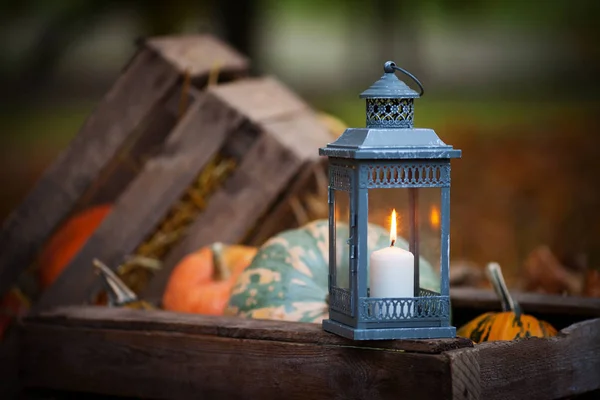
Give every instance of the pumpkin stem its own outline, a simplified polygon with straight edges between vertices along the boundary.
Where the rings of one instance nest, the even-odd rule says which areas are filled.
[[[93,265],[97,270],[103,280],[104,286],[106,287],[109,300],[109,305],[114,306],[119,306],[139,300],[136,295],[107,265],[97,259],[93,259]]]
[[[513,311],[517,317],[520,316],[521,312],[519,304],[512,298],[506,284],[499,264],[495,262],[487,264],[487,274],[494,289],[501,302],[503,311]]]
[[[213,256],[214,274],[213,276],[215,280],[219,280],[221,281],[229,279],[231,272],[225,263],[223,254],[224,250],[224,245],[220,242],[216,242],[211,245],[212,254]]]

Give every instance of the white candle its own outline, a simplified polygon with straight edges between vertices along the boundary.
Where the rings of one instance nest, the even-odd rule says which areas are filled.
[[[414,296],[414,255],[410,252],[397,247],[386,247],[372,253],[370,259],[370,296],[381,298],[402,298]]]
[[[396,214],[394,209],[392,215],[392,220],[390,232],[391,246],[373,252],[370,257],[369,285],[370,289],[370,297],[383,298],[406,298],[414,297],[414,255],[409,251],[393,246],[396,240]],[[404,307],[404,313],[411,312],[413,308]],[[389,307],[389,312],[394,313],[394,307]],[[382,310],[384,315],[388,312],[384,307]],[[379,309],[375,309],[376,314],[379,314]],[[400,310],[395,310],[398,315]]]

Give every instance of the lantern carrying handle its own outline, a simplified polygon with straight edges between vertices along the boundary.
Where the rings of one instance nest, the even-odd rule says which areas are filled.
[[[412,74],[406,70],[402,68],[397,66],[395,62],[391,61],[387,61],[384,65],[384,72],[389,73],[393,73],[395,69],[396,70],[401,72],[405,74],[415,81],[419,87],[420,91],[419,96],[423,96],[424,92],[424,89],[420,81]]]

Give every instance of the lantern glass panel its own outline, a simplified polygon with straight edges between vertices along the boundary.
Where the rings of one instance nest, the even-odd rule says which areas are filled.
[[[369,253],[368,274],[371,275],[371,257],[372,253],[391,245],[389,234],[391,227],[392,210],[396,210],[396,233],[397,237],[395,247],[410,251],[415,256],[412,271],[409,264],[405,263],[397,266],[407,272],[389,275],[403,281],[393,282],[381,277],[378,285],[391,285],[396,286],[383,291],[397,293],[410,293],[406,295],[389,296],[391,297],[417,297],[423,294],[421,288],[439,292],[439,279],[433,281],[430,273],[422,277],[419,271],[419,280],[415,282],[414,270],[432,269],[438,276],[440,271],[441,211],[440,205],[441,195],[440,188],[391,188],[386,189],[370,189],[368,193],[369,213],[368,222],[378,226],[388,234],[376,241],[369,237]],[[378,288],[370,288],[371,282],[377,281],[369,279],[369,296],[377,297]]]
[[[402,188],[378,188],[368,190],[368,221],[372,228],[369,233],[376,234],[376,238],[368,237],[368,292],[370,297],[413,297],[414,285],[414,274],[415,262],[409,263],[406,259],[398,265],[397,259],[384,260],[391,255],[383,255],[390,251],[391,241],[392,214],[395,209],[396,237],[394,248],[409,250],[412,232],[410,223],[411,217],[409,190]],[[374,258],[383,257],[382,262],[376,262],[374,267],[373,262]]]
[[[440,271],[440,267],[441,255],[440,251],[441,239],[441,222],[442,218],[441,209],[441,188],[419,188],[418,193],[417,205],[418,212],[417,216],[419,232],[418,242],[419,252],[422,257],[429,262],[436,272]]]
[[[350,207],[349,192],[345,191],[337,190],[334,193],[334,214],[335,234],[336,238],[335,243],[335,267],[336,272],[334,286],[345,289],[349,289],[350,272],[349,271],[349,255],[350,247],[347,242],[349,237]]]

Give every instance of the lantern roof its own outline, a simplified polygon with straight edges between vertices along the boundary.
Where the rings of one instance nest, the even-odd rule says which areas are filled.
[[[366,90],[361,93],[359,97],[362,98],[419,98],[420,94],[415,91],[397,77],[395,73],[395,69],[401,70],[403,72],[408,73],[408,72],[396,66],[394,62],[389,61],[384,64],[384,75]],[[416,80],[411,74],[408,75],[412,78]]]
[[[413,99],[422,96],[423,88],[419,80],[407,71],[399,67],[393,61],[387,61],[384,66],[384,74],[382,78],[359,96],[363,98],[380,100],[367,100],[367,128],[349,128],[335,141],[319,149],[319,154],[324,156],[355,159],[384,159],[389,160],[400,159],[438,159],[461,158],[461,151],[443,142],[432,129],[414,128],[412,123],[413,109]],[[422,91],[418,94],[395,76],[395,69],[409,75],[419,86]]]
[[[461,150],[455,149],[441,140],[434,130],[423,128],[393,129],[353,128],[349,128],[335,141],[319,149],[319,154],[324,156],[357,159],[385,159],[389,160],[398,159],[436,159],[461,158]]]

